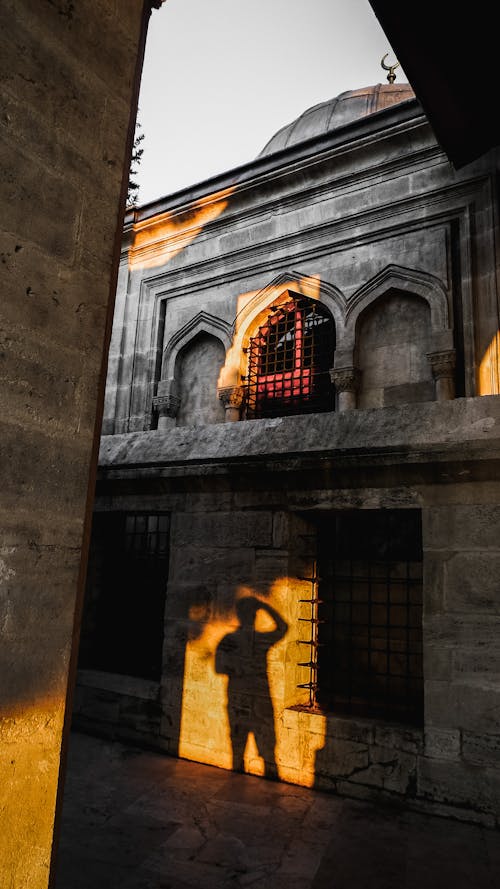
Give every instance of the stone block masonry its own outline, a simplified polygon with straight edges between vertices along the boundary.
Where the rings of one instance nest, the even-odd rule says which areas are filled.
[[[121,2],[52,0],[7,2],[0,8],[0,53],[2,60],[2,132],[0,143],[2,224],[0,234],[0,267],[2,274],[2,317],[0,327],[0,368],[2,399],[2,489],[0,560],[0,800],[0,885],[6,889],[45,889],[49,883],[61,753],[78,592],[81,582],[81,556],[88,524],[87,494],[95,469],[95,429],[98,418],[108,309],[115,286],[114,254],[117,228],[121,228],[130,143],[145,25],[151,4],[127,0]]]

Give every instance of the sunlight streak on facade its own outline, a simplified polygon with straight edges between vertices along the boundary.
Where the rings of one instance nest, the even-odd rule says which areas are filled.
[[[479,395],[496,395],[500,394],[500,330],[492,339],[482,359],[479,369]]]

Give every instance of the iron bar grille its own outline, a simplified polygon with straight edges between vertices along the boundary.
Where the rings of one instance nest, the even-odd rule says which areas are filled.
[[[136,558],[140,560],[161,559],[167,557],[169,542],[169,516],[165,514],[126,514],[125,519],[125,548],[128,553],[133,553]]]
[[[307,689],[309,697],[309,707],[315,707],[318,685],[317,679],[318,661],[318,627],[319,623],[318,610],[321,603],[318,594],[318,579],[316,561],[313,561],[311,576],[298,578],[310,583],[311,587],[310,598],[300,599],[299,604],[307,614],[299,617],[299,620],[310,625],[310,637],[305,640],[299,639],[299,644],[305,646],[307,652],[308,660],[304,662],[299,662],[298,666],[307,668],[309,672],[309,681],[299,684],[297,688]]]
[[[329,370],[332,365],[335,342],[335,333],[333,320],[327,309],[319,303],[304,297],[295,297],[274,311],[250,341],[249,352],[248,374],[246,378],[246,416],[250,419],[316,412],[332,410],[334,402]]]
[[[168,576],[170,516],[164,513],[111,513],[94,514],[80,657],[80,666],[149,679],[159,679],[161,675],[165,600]]]
[[[328,711],[363,716],[374,716],[405,723],[419,724],[423,722],[422,614],[422,563],[421,516],[419,510],[360,510],[333,514],[320,522],[318,530],[318,588],[317,623],[311,628],[317,627],[316,669],[311,671],[311,681],[314,691],[312,705]]]

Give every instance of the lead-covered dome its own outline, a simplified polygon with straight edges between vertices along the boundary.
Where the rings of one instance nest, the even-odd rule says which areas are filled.
[[[324,135],[356,120],[396,104],[415,97],[413,90],[407,82],[399,84],[379,84],[343,93],[332,99],[311,107],[295,120],[281,129],[273,136],[260,153],[259,157],[269,155],[296,144],[318,136]]]

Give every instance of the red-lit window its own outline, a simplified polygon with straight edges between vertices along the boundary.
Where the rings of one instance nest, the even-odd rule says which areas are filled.
[[[322,305],[304,297],[296,297],[275,309],[250,341],[246,404],[247,418],[258,418],[333,410],[333,396],[329,370],[333,364],[334,338],[334,326],[332,316]]]

